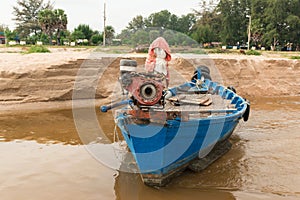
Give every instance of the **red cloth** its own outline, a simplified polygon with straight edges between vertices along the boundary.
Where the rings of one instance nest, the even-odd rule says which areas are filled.
[[[149,48],[148,52],[148,56],[145,64],[145,68],[147,72],[153,72],[153,71],[155,67],[155,63],[156,57],[154,51],[155,48],[159,48],[163,49],[166,53],[167,55],[165,60],[168,61],[172,60],[171,59],[171,52],[168,44],[164,38],[160,37],[157,38],[157,39],[153,41]]]
[[[163,49],[166,53],[166,57],[165,59],[166,61],[170,61],[171,59],[171,52],[168,44],[164,38],[163,37],[159,37],[153,41],[149,48],[148,52],[148,56],[146,60],[145,67],[146,71],[149,72],[153,72],[155,67],[156,57],[154,50],[155,48],[159,48]],[[167,67],[167,72],[168,70],[167,77],[167,85],[169,81],[169,75],[168,64]]]

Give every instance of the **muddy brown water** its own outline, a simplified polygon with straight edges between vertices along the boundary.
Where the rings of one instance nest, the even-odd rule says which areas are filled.
[[[201,173],[194,173],[190,171],[186,171],[180,176],[174,179],[166,188],[151,188],[143,185],[138,175],[120,172],[109,168],[100,163],[91,156],[82,144],[75,127],[71,110],[65,110],[29,113],[0,115],[0,200],[23,199],[37,200],[70,199],[74,200],[91,199],[116,199],[120,200],[151,199],[155,200],[178,199],[300,199],[300,97],[279,97],[253,100],[250,121],[239,126],[232,137],[233,148],[225,155]],[[114,123],[111,115],[97,112],[100,125],[109,138],[113,138]]]

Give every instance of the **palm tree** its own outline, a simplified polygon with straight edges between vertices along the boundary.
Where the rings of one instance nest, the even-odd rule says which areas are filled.
[[[53,34],[56,30],[57,42],[57,44],[60,44],[61,31],[64,30],[66,30],[68,21],[67,20],[67,16],[64,11],[65,10],[59,9],[52,10],[46,9],[39,12],[38,19],[40,25],[44,33],[49,36],[49,42],[52,46],[52,42]]]
[[[49,36],[49,42],[52,46],[52,41],[53,33],[55,29],[55,22],[54,13],[49,9],[44,9],[46,10],[41,10],[38,15],[38,21],[41,27],[43,32],[47,35]]]
[[[61,33],[62,31],[67,29],[67,22],[68,24],[67,16],[64,11],[65,10],[59,9],[57,9],[53,11],[54,15],[54,22],[55,20],[54,28],[56,29],[57,43],[59,46],[61,43],[60,39],[61,37]]]
[[[106,38],[109,44],[111,43],[111,41],[114,37],[115,31],[113,27],[111,26],[106,26],[105,29]]]

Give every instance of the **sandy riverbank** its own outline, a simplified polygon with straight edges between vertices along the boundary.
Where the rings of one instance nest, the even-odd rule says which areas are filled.
[[[142,68],[146,55],[142,54],[114,55],[92,52],[92,49],[68,49],[61,48],[57,49],[51,49],[52,53],[40,54],[32,54],[10,53],[0,52],[0,111],[19,109],[23,110],[27,108],[63,108],[71,106],[72,96],[75,90],[80,90],[84,91],[81,99],[96,98],[98,102],[106,102],[116,88],[119,71],[119,60],[123,57],[130,57],[137,60],[140,68]],[[179,82],[184,80],[178,80],[178,74],[185,79],[189,79],[195,66],[204,64],[210,67],[212,72],[212,79],[219,81],[223,81],[224,86],[231,85],[235,87],[240,95],[250,99],[265,96],[284,96],[288,95],[295,96],[300,95],[300,62],[297,60],[293,60],[281,58],[272,58],[265,56],[254,56],[217,54],[205,56],[201,55],[190,55],[186,54],[182,55],[174,54],[173,58],[170,64],[171,70],[171,76],[174,82]]]

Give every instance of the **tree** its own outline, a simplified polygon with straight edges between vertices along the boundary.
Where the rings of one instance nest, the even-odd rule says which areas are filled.
[[[202,25],[197,27],[197,28],[192,35],[192,38],[201,44],[205,43],[209,43],[215,41],[214,38],[215,40],[213,33],[212,27],[206,24],[207,25]]]
[[[83,32],[79,30],[75,30],[71,35],[71,40],[74,41],[78,40],[79,39],[85,39],[85,36]]]
[[[5,36],[7,41],[14,41],[19,40],[18,32],[15,30],[10,30],[10,29],[6,27],[4,30]]]
[[[15,20],[17,25],[16,30],[20,33],[21,37],[26,37],[33,33],[36,35],[40,32],[41,28],[38,22],[38,14],[41,10],[48,9],[53,9],[53,7],[49,0],[47,3],[44,3],[44,0],[18,0],[17,2],[17,6],[13,6],[13,13],[15,17],[15,18],[12,19]]]
[[[105,28],[105,32],[106,40],[108,41],[109,45],[114,37],[115,33],[115,32],[114,28],[111,26],[106,26]]]
[[[67,16],[64,11],[65,10],[59,9],[57,9],[53,11],[54,17],[54,29],[56,29],[57,44],[60,45],[61,43],[61,32],[67,29],[67,27],[68,21]]]
[[[130,21],[127,27],[127,29],[132,31],[136,31],[140,29],[144,29],[146,27],[145,24],[143,16],[139,15],[135,17],[134,17],[131,22]]]
[[[191,30],[194,25],[196,21],[196,18],[194,14],[190,13],[191,14],[183,15],[178,19],[177,26],[176,26],[171,30],[175,30],[179,32],[184,33],[189,35],[191,32]]]
[[[68,43],[72,40],[71,37],[71,32],[68,30],[63,30],[63,32],[62,30],[60,34],[61,36],[61,43],[64,44],[64,42],[68,42]]]
[[[68,21],[67,22],[67,17],[64,11],[65,10],[59,9],[52,10],[48,9],[45,9],[40,11],[38,17],[38,21],[42,29],[43,33],[44,33],[49,36],[49,43],[52,44],[52,41],[54,32],[56,32],[57,42],[57,44],[60,44],[61,32],[61,31],[66,30]]]
[[[178,31],[187,34],[189,34],[196,20],[195,15],[191,13],[186,15],[182,15],[181,18],[174,14],[172,14],[167,10],[162,10],[162,11],[154,13],[149,16],[145,18],[143,16],[139,15],[133,18],[129,23],[129,24],[126,29],[130,32],[135,32],[140,29],[145,30],[151,28],[165,29],[169,29],[174,31]],[[125,34],[120,34],[123,35]]]
[[[273,49],[280,44],[282,48],[289,43],[293,43],[295,48],[300,42],[300,0],[203,0],[200,6],[201,6],[200,10],[195,10],[195,14],[199,17],[191,31],[193,38],[200,42],[210,42],[207,40],[220,40],[225,44],[235,45],[238,41],[244,43],[247,39],[247,33],[249,22],[247,15],[250,15],[252,20],[251,27],[251,43],[258,46],[261,45],[271,46]]]
[[[246,15],[251,13],[249,13],[245,12],[251,7],[247,4],[251,2],[250,1],[244,0],[221,0],[217,7],[217,11],[221,13],[220,15],[222,22],[222,26],[223,26],[220,32],[221,39],[223,43],[228,44],[234,45],[238,42],[245,40],[246,37],[247,39],[247,29],[248,25]]]
[[[94,33],[94,34],[91,38],[91,40],[92,44],[96,45],[100,44],[101,41],[103,41],[103,35],[99,33]]]
[[[155,13],[152,14],[147,18],[145,23],[147,27],[153,27],[164,28],[168,28],[170,23],[171,15],[171,13],[167,10],[162,10],[162,11]]]
[[[149,37],[150,41],[153,41],[160,36],[160,32],[157,30],[150,30],[149,33]]]
[[[247,44],[249,20],[248,15],[251,15],[251,41],[250,45],[273,47],[280,45],[283,47],[289,43],[293,43],[295,47],[300,44],[300,0],[203,0],[200,4],[200,9],[194,10],[194,13],[185,15],[179,17],[171,13],[167,10],[163,10],[152,14],[147,17],[137,16],[130,22],[126,30],[123,30],[119,37],[122,39],[123,43],[131,44],[135,44],[134,39],[137,35],[141,38],[146,38],[145,32],[140,32],[136,35],[137,30],[145,30],[149,38],[153,38],[158,34],[172,39],[173,35],[169,32],[164,32],[168,29],[184,33],[190,36],[200,43],[205,43],[221,41],[225,45]],[[192,41],[183,40],[183,36],[176,33],[174,36],[176,44],[190,44]],[[159,32],[153,32],[151,27],[158,27]],[[144,43],[149,42],[145,40]]]
[[[170,20],[168,24],[168,27],[167,28],[171,30],[177,30],[180,22],[179,21],[179,17],[177,15],[173,14],[171,15],[169,20]]]
[[[89,25],[85,24],[79,24],[81,25],[77,25],[79,26],[73,30],[76,31],[80,31],[84,34],[84,38],[81,39],[86,39],[90,41],[91,37],[94,35],[94,31],[91,29]]]
[[[149,40],[149,33],[146,31],[141,29],[139,30],[136,32],[135,32],[133,37],[132,38],[132,39],[134,43],[134,45],[138,45],[150,43],[148,42]]]
[[[119,38],[122,40],[122,43],[131,45],[132,43],[131,37],[133,33],[129,30],[127,29],[123,29],[125,30],[122,30],[121,34],[120,34],[116,37]]]
[[[176,32],[174,39],[175,39],[175,43],[176,45],[187,46],[198,46],[198,43],[194,40],[185,34],[184,33]]]
[[[225,26],[221,26],[222,22],[221,12],[217,9],[216,5],[217,5],[215,1],[201,1],[199,10],[194,9],[195,15],[197,16],[198,20],[194,19],[195,21],[194,25],[193,25],[191,30],[189,31],[192,38],[198,42],[202,44],[205,43],[209,43],[215,41],[220,41],[220,33],[223,27]]]
[[[299,44],[300,43],[299,39],[300,33],[299,28],[300,22],[299,18],[300,18],[300,0],[279,0],[273,1],[269,0],[268,5],[265,10],[266,15],[265,19],[266,27],[266,33],[263,37],[264,42],[271,45],[272,49],[276,50],[276,45],[280,44],[282,47],[291,42]]]
[[[175,39],[175,37],[176,33],[174,31],[170,30],[166,30],[165,32],[164,30],[163,37],[168,41],[169,45],[176,45],[177,43]]]
[[[289,15],[286,20],[289,25],[288,29],[289,31],[288,35],[287,36],[287,41],[292,43],[299,44],[300,42],[300,17],[292,14],[293,15]]]
[[[39,12],[38,19],[39,25],[41,26],[43,33],[44,33],[49,36],[49,43],[52,44],[53,34],[55,30],[55,17],[53,11],[49,9],[44,9]]]
[[[252,25],[251,30],[253,34],[251,39],[255,42],[256,45],[263,44],[265,45],[263,41],[263,37],[266,33],[266,26],[267,26],[265,18],[267,17],[265,11],[268,6],[268,1],[254,0],[252,0],[251,3],[251,9]]]

